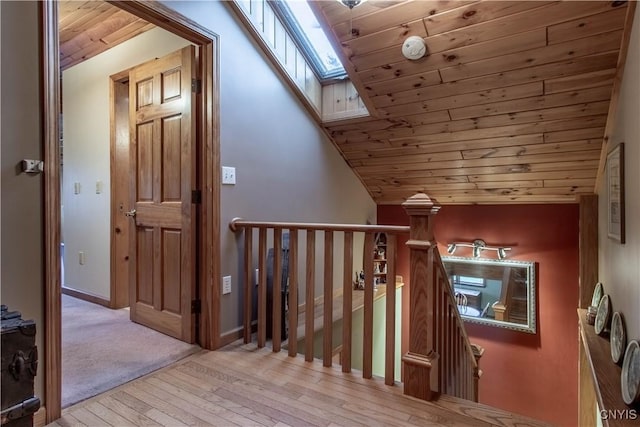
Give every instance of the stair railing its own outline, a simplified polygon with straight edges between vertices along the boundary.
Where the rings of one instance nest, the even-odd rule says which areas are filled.
[[[478,361],[484,350],[470,345],[462,319],[433,235],[432,218],[441,208],[425,194],[419,193],[402,204],[410,218],[410,227],[396,226],[266,222],[246,221],[236,217],[229,226],[235,232],[244,232],[244,343],[251,343],[252,335],[254,249],[254,244],[257,236],[257,255],[259,275],[257,282],[257,346],[264,347],[267,340],[267,245],[270,240],[274,247],[271,315],[273,352],[282,350],[282,300],[274,296],[281,295],[282,272],[281,257],[283,232],[289,232],[287,317],[288,327],[288,355],[294,357],[298,354],[298,339],[305,338],[304,354],[307,361],[313,361],[313,335],[316,330],[314,311],[316,304],[315,292],[316,237],[320,235],[323,260],[322,330],[331,331],[337,314],[342,316],[342,372],[351,372],[352,315],[354,302],[354,283],[353,279],[354,233],[364,233],[364,289],[362,293],[364,310],[363,341],[363,378],[372,378],[374,281],[375,277],[373,253],[376,233],[386,233],[386,268],[386,293],[385,318],[385,384],[394,385],[395,345],[395,287],[397,244],[398,236],[409,232],[409,239],[406,243],[410,250],[409,350],[402,356],[403,368],[404,394],[430,401],[441,393],[477,401],[479,372]],[[336,233],[343,233],[342,289],[333,287],[335,237]],[[304,272],[305,303],[299,306],[299,284],[298,257],[301,251],[300,236],[306,236]],[[334,347],[331,333],[323,333],[323,366],[332,366]],[[304,309],[304,328],[299,328],[299,307]],[[341,295],[341,310],[333,305],[336,295]]]
[[[289,356],[297,356],[299,339],[304,338],[305,345],[304,354],[307,361],[314,360],[313,336],[316,329],[314,310],[316,303],[316,239],[319,235],[324,240],[319,243],[323,265],[322,306],[322,330],[332,331],[334,319],[341,315],[343,322],[341,358],[343,372],[351,372],[352,315],[355,303],[354,293],[358,291],[357,299],[362,300],[364,321],[363,331],[358,331],[363,337],[362,374],[364,378],[372,378],[373,360],[373,313],[375,288],[374,281],[381,273],[374,272],[374,258],[375,236],[381,233],[386,234],[386,284],[377,285],[386,289],[385,324],[385,383],[393,386],[395,361],[396,255],[397,235],[408,233],[409,227],[402,226],[268,222],[247,221],[237,218],[229,225],[234,232],[244,231],[244,343],[250,343],[252,336],[252,280],[254,268],[254,242],[256,233],[258,246],[257,254],[259,275],[258,279],[257,318],[257,347],[264,347],[267,340],[267,242],[271,241],[274,248],[271,310],[272,326],[271,334],[273,351],[278,353],[282,347],[281,332],[283,327],[281,318],[282,302],[277,296],[282,293],[282,236],[284,232],[289,232],[288,265],[288,288],[287,309],[288,335],[287,344]],[[363,265],[364,279],[364,291],[354,290],[354,236],[358,233],[364,233]],[[338,232],[343,241],[342,286],[334,288],[334,253]],[[330,333],[323,333],[323,366],[332,366],[332,359],[335,347]],[[304,312],[299,313],[299,277],[304,277],[305,301],[303,306]],[[299,275],[298,258],[302,248],[305,255],[304,276]],[[299,244],[299,236],[305,236],[306,246]],[[304,328],[298,328],[302,313],[304,317]],[[334,307],[334,301],[340,300],[337,296],[341,297],[341,307]]]
[[[408,199],[403,205],[410,219],[410,236],[407,245],[410,249],[410,277],[409,350],[402,358],[404,365],[404,394],[425,400],[431,400],[441,393],[475,401],[478,399],[478,381],[481,373],[476,359],[482,355],[481,349],[475,353],[466,333],[458,308],[454,294],[438,251],[433,232],[433,217],[441,208],[425,194],[419,193]]]

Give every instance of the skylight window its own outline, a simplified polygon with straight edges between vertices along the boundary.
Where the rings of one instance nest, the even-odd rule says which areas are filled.
[[[296,41],[299,47],[304,53],[308,61],[320,79],[324,80],[346,76],[346,72],[332,46],[306,0],[278,0],[271,3]]]

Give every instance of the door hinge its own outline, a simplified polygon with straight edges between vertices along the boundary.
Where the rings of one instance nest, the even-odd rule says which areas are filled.
[[[192,193],[192,203],[195,204],[201,204],[202,200],[202,194],[201,190],[193,190]]]
[[[202,89],[202,80],[198,79],[192,79],[191,86],[192,92],[199,94],[201,93]]]
[[[201,312],[201,300],[192,300],[191,305],[191,313],[194,314],[200,314]]]

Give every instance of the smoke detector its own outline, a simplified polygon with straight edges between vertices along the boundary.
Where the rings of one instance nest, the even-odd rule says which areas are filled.
[[[402,46],[402,52],[404,56],[408,59],[413,60],[417,60],[421,58],[426,55],[427,51],[426,45],[424,41],[421,37],[417,36],[409,36],[404,42]]]

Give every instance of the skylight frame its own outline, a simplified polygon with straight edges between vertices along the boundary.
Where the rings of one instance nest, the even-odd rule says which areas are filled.
[[[331,71],[327,71],[326,67],[316,48],[296,17],[284,0],[267,0],[267,1],[281,21],[319,80],[323,83],[331,80],[347,78],[347,73],[339,58],[330,42],[329,43],[336,57],[342,68]],[[307,1],[305,0],[294,0],[297,1]]]

